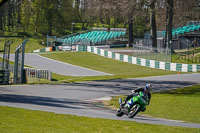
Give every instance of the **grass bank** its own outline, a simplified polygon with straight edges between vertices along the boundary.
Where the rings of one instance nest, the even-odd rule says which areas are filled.
[[[40,39],[32,38],[28,38],[28,41],[25,47],[25,52],[27,53],[31,53],[32,51],[38,49],[43,48],[46,46],[39,44],[44,40]],[[8,41],[9,40],[13,41],[13,44],[11,44],[10,52],[13,53],[14,53],[16,49],[18,46],[19,45],[26,39],[24,38],[0,38],[0,50],[3,50],[4,48],[4,43]]]
[[[200,85],[197,85],[189,87],[183,88],[182,88],[174,90],[166,91],[158,93],[154,93],[152,94],[152,98],[149,106],[147,106],[147,110],[142,114],[144,114],[152,116],[161,118],[165,118],[169,119],[186,121],[191,122],[200,123],[200,110],[199,112],[200,106],[199,102],[200,100]],[[116,107],[117,109],[118,105],[118,97],[114,97],[109,104]]]
[[[176,72],[167,71],[163,70],[148,68],[149,67],[144,67],[123,62],[110,59],[96,55],[91,53],[85,52],[63,52],[61,53],[43,54],[41,55],[52,59],[53,59],[68,63],[79,66],[95,70],[108,73],[113,74],[112,76],[108,76],[88,77],[80,77],[80,79],[89,79],[87,80],[96,79],[102,79],[100,80],[107,79],[112,79],[116,78],[120,79],[127,78],[144,77],[149,76],[154,76],[163,75],[176,74]],[[55,75],[54,78],[57,78]],[[61,78],[64,79],[64,76]]]
[[[46,112],[28,110],[8,107],[4,107],[0,106],[0,114],[1,118],[0,125],[0,131],[4,133],[45,133],[49,132],[54,133],[120,133],[124,132],[129,133],[162,133],[160,132],[169,133],[173,132],[180,133],[195,133],[200,132],[200,129],[184,128],[180,127],[166,126],[146,124],[137,123],[135,122],[121,121],[102,119],[84,117],[80,117],[69,115],[65,115]]]

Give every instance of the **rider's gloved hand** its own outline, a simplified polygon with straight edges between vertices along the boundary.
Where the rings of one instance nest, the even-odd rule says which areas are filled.
[[[134,90],[133,88],[132,93],[135,93],[135,89]]]

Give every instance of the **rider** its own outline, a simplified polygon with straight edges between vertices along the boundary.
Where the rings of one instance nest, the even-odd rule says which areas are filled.
[[[150,90],[151,92],[152,88],[151,84],[146,84],[144,88],[139,88],[135,90],[133,90],[131,94],[128,95],[122,105],[125,105],[127,101],[133,97],[134,96],[138,95],[139,92],[143,92],[147,94],[148,98],[149,99],[146,99],[149,105],[151,97]],[[143,110],[141,111],[144,111],[146,110],[146,108]]]

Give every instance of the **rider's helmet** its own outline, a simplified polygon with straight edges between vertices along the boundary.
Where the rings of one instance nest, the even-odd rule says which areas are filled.
[[[150,92],[152,89],[152,85],[150,84],[146,84],[144,89],[145,89],[146,92]]]

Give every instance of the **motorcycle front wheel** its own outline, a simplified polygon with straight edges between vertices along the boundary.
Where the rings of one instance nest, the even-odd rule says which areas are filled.
[[[136,113],[139,113],[141,109],[141,105],[139,104],[135,104],[134,106],[133,104],[133,108],[132,106],[128,114],[129,119],[130,118],[132,118],[138,114]]]
[[[116,111],[116,116],[120,117],[124,115],[124,114],[121,109],[122,108],[118,108]]]

